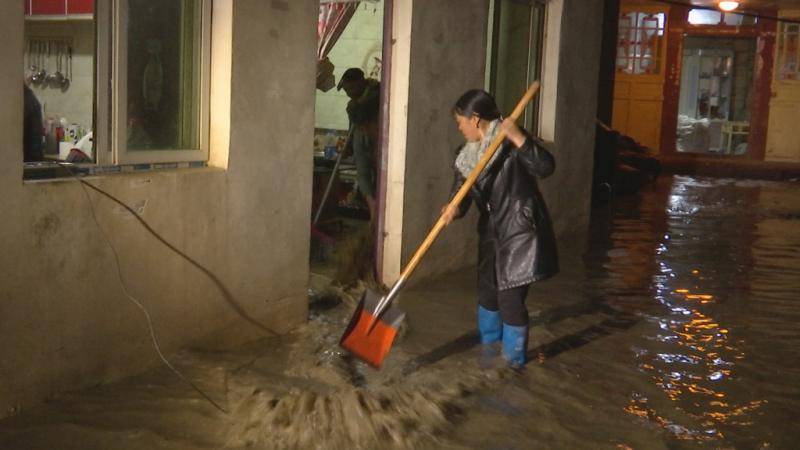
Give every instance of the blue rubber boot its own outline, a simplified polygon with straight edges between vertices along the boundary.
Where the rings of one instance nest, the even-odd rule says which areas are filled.
[[[526,361],[526,357],[528,338],[528,326],[512,326],[507,324],[503,324],[502,338],[503,344],[503,354],[509,365],[513,369],[522,369]]]
[[[503,327],[501,320],[499,311],[491,311],[479,305],[478,308],[478,328],[480,336],[480,343],[485,345],[494,343],[500,341],[502,337]]]

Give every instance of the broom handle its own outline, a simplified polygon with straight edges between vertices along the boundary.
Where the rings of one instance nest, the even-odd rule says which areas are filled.
[[[491,159],[505,138],[505,132],[500,131],[459,190],[450,202],[448,206],[458,206],[467,194],[469,190],[475,182],[482,171]],[[407,265],[401,274],[398,283],[407,279],[417,266],[424,255],[438,236],[442,229],[446,226],[443,213]],[[510,119],[516,122],[526,107],[537,93],[540,85],[539,81],[534,81],[530,86],[511,114]]]

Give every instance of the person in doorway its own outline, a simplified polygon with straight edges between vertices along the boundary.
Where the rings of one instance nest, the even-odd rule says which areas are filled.
[[[336,90],[343,90],[350,99],[346,108],[349,121],[349,127],[348,138],[343,151],[346,155],[352,153],[356,166],[358,188],[364,196],[370,211],[370,218],[375,219],[375,195],[377,172],[375,151],[378,141],[380,101],[380,85],[378,81],[364,76],[364,72],[358,68],[349,68],[342,75]]]
[[[42,110],[41,105],[33,92],[28,85],[23,83],[24,89],[23,134],[23,162],[32,162],[44,160],[43,145],[43,127]]]
[[[465,215],[471,204],[475,203],[480,215],[478,225],[479,242],[478,257],[478,324],[480,340],[491,355],[496,343],[502,343],[502,352],[509,365],[516,369],[522,368],[526,361],[529,319],[525,301],[531,283],[549,278],[558,272],[558,261],[555,237],[548,211],[536,180],[551,175],[555,168],[554,158],[536,139],[509,119],[502,119],[493,97],[483,90],[469,90],[458,99],[453,109],[453,114],[459,130],[467,141],[458,150],[454,165],[454,183],[450,198],[454,197],[498,133],[505,132],[506,138],[480,175],[468,194],[458,206],[446,205],[442,211],[446,224]]]

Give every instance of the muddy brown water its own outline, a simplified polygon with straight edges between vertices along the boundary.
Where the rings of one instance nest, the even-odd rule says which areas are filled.
[[[229,412],[223,414],[161,366],[125,381],[58,396],[41,406],[0,421],[0,449],[137,449],[278,448],[341,449],[364,448],[525,449],[537,448],[572,449],[794,449],[800,441],[800,249],[800,183],[681,177],[663,177],[651,189],[595,207],[585,245],[578,238],[562,244],[562,274],[533,288],[527,303],[532,317],[530,361],[523,373],[507,371],[498,359],[482,365],[475,332],[474,273],[456,274],[406,291],[400,301],[409,318],[383,370],[377,372],[350,358],[336,346],[358,292],[345,293],[326,287],[320,276],[312,279],[313,301],[309,323],[284,336],[263,338],[243,343],[222,340],[172,356],[175,364]]]

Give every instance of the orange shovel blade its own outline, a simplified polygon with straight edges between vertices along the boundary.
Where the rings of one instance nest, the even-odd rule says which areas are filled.
[[[389,307],[379,319],[375,321],[374,310],[380,297],[371,292],[367,291],[359,304],[349,325],[340,341],[340,345],[358,358],[379,370],[390,350],[400,324],[406,314],[393,307]],[[369,329],[371,323],[375,324]]]

